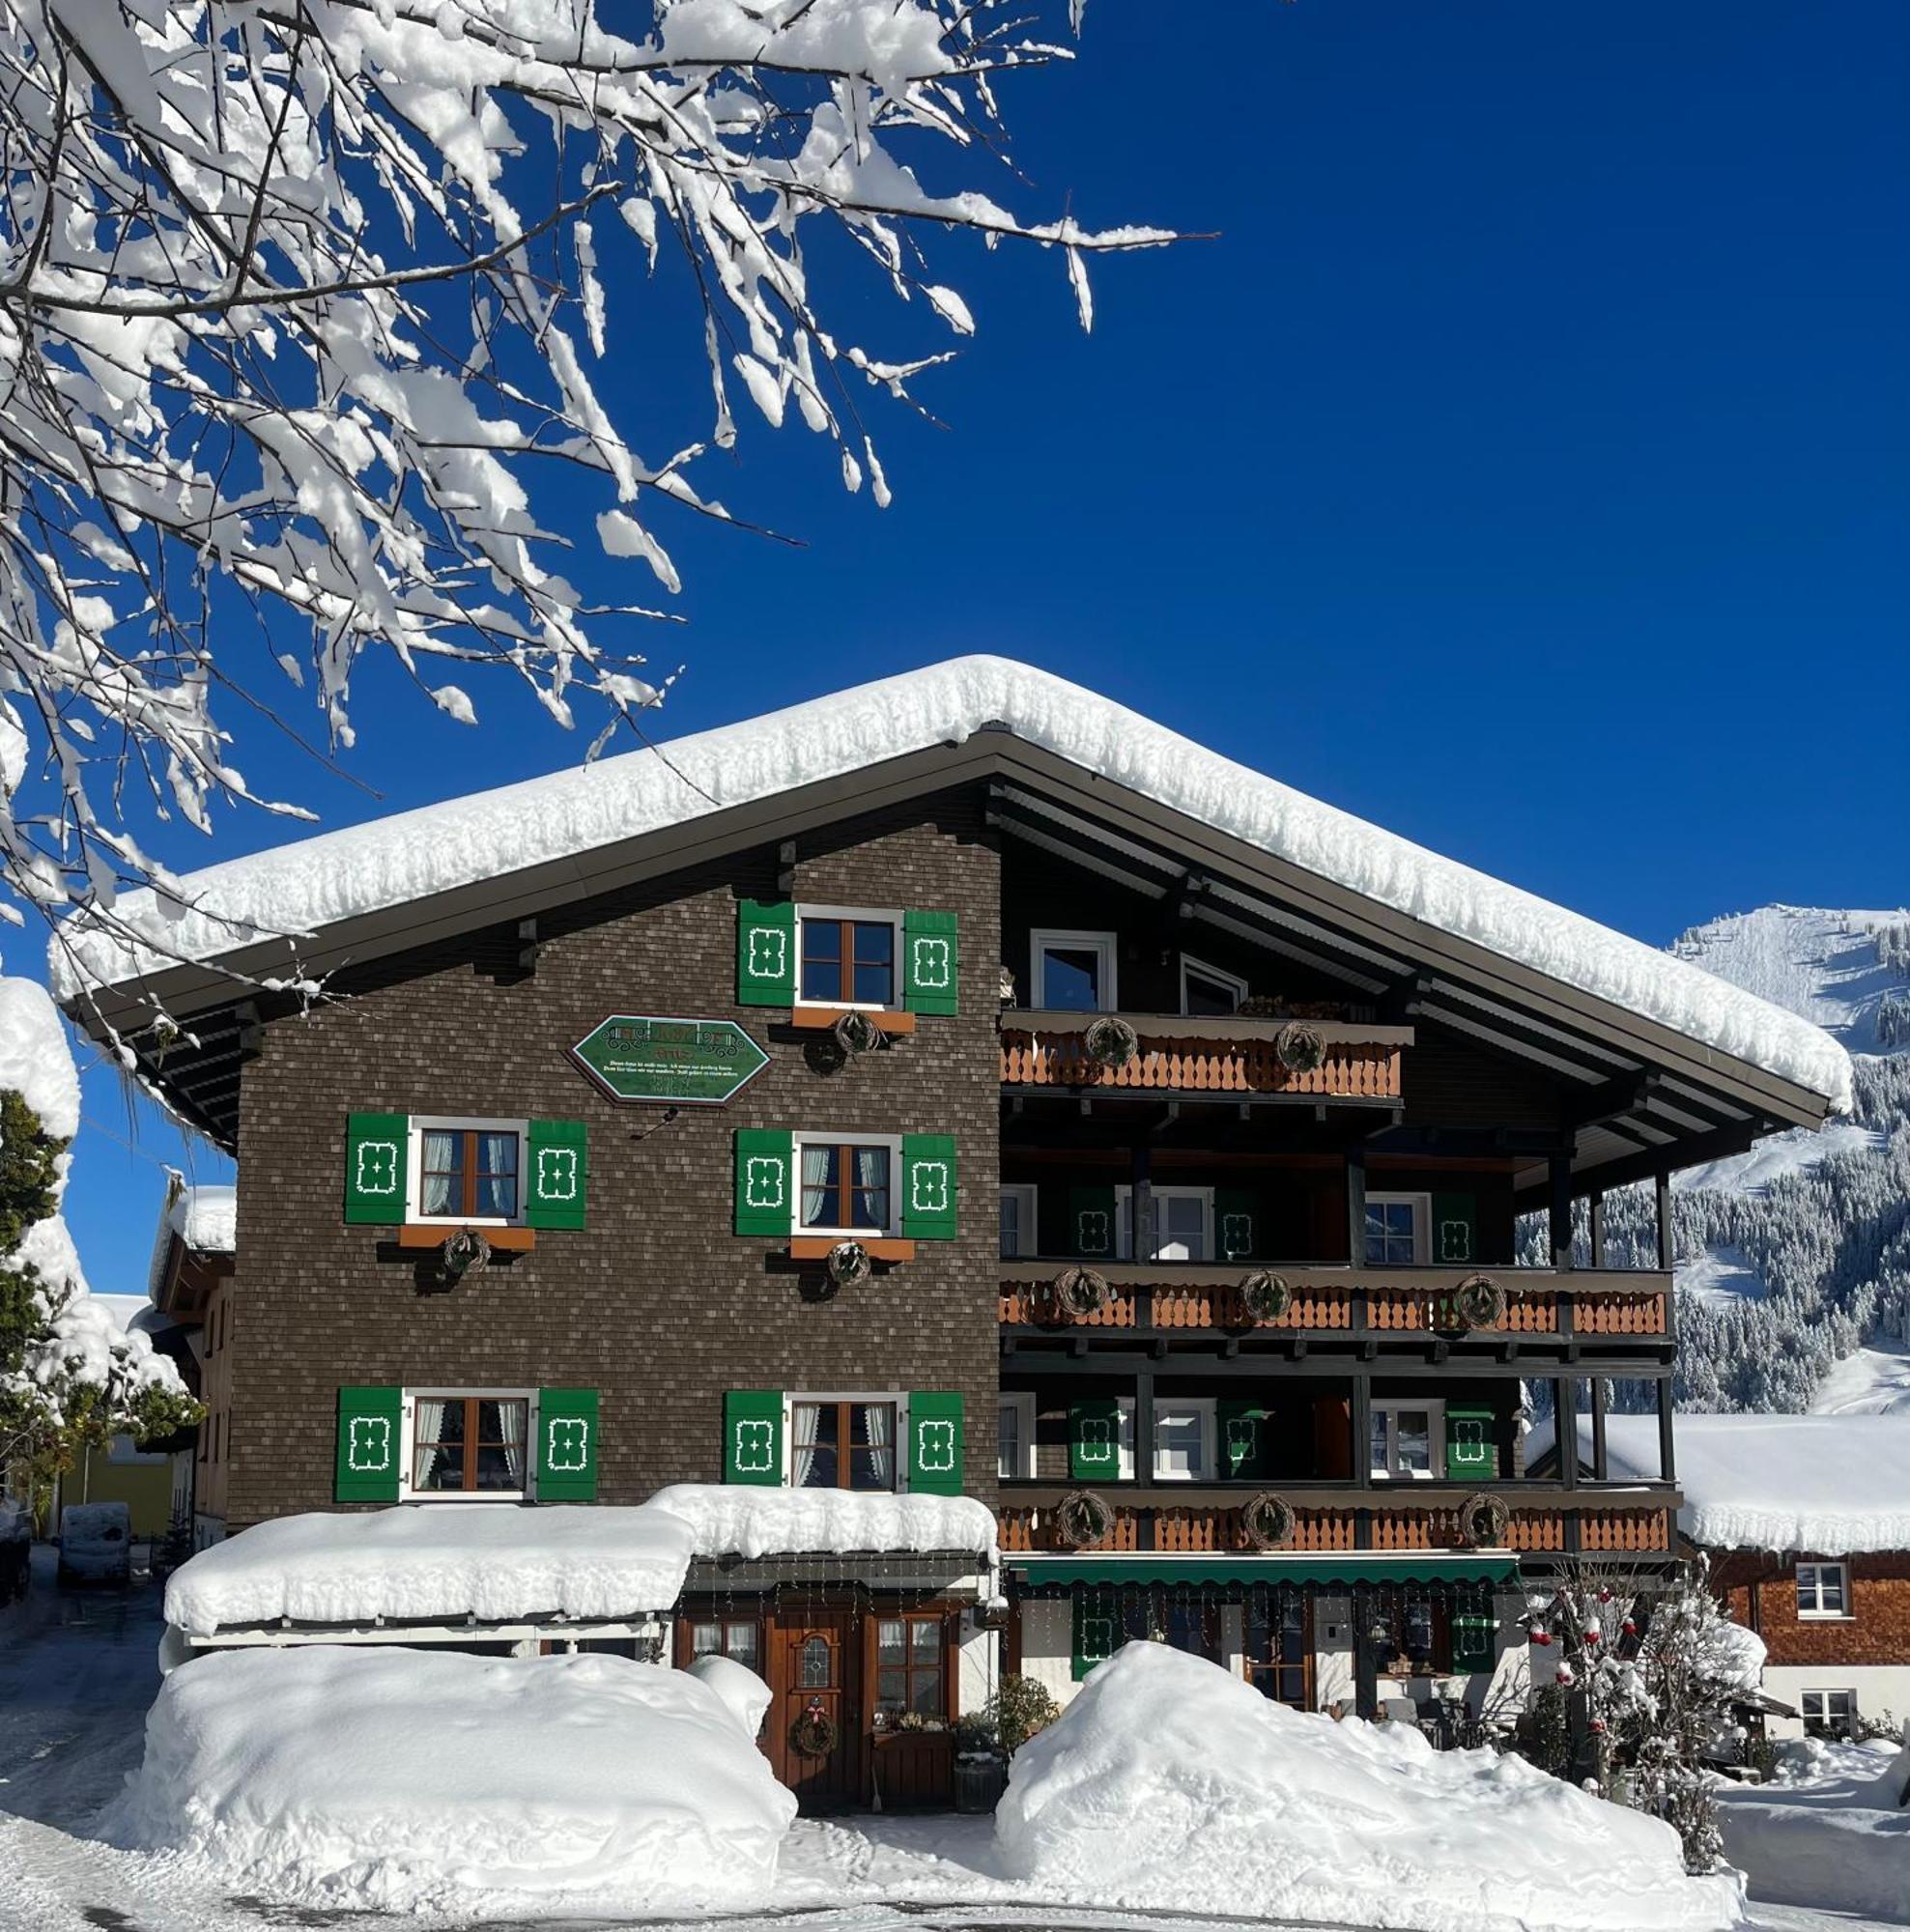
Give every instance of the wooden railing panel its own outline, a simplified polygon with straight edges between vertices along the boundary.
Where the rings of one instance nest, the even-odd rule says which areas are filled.
[[[1320,1097],[1386,1099],[1399,1097],[1401,1055],[1398,1046],[1332,1042],[1320,1065],[1302,1073],[1285,1065],[1270,1040],[1220,1039],[1151,1040],[1142,1025],[1140,1051],[1123,1067],[1109,1067],[1090,1057],[1080,1033],[1046,1037],[1005,1029],[1001,1037],[1000,1078],[1005,1085],[1111,1090],[1229,1094],[1288,1094]]]

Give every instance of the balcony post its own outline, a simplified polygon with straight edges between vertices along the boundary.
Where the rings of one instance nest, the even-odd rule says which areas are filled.
[[[1589,1265],[1595,1269],[1603,1269],[1606,1265],[1605,1198],[1603,1190],[1596,1190],[1589,1196]]]
[[[1609,1480],[1607,1441],[1607,1404],[1609,1383],[1605,1378],[1595,1376],[1591,1378],[1592,1454],[1592,1472],[1594,1481],[1603,1483]]]
[[[1352,1452],[1352,1469],[1354,1486],[1362,1490],[1371,1488],[1371,1424],[1372,1418],[1370,1378],[1364,1364],[1354,1364],[1349,1417],[1353,1435]]]
[[[1574,1264],[1572,1227],[1571,1183],[1570,1156],[1556,1153],[1548,1158],[1548,1197],[1552,1267],[1560,1270],[1570,1270]]]
[[[1354,1586],[1352,1599],[1353,1616],[1353,1651],[1355,1679],[1355,1715],[1369,1721],[1378,1716],[1377,1658],[1369,1632],[1375,1614],[1371,1597],[1365,1584]]]
[[[1668,1169],[1661,1169],[1655,1177],[1655,1193],[1658,1266],[1661,1271],[1670,1272],[1674,1265],[1670,1177]]]
[[[1362,1144],[1347,1148],[1345,1158],[1345,1179],[1348,1220],[1349,1261],[1356,1269],[1365,1260],[1366,1185],[1366,1152]]]
[[[1153,1260],[1155,1249],[1151,1186],[1151,1148],[1147,1142],[1141,1140],[1131,1150],[1130,1253],[1135,1261]]]
[[[1151,1368],[1137,1369],[1135,1377],[1134,1477],[1137,1489],[1152,1489],[1155,1479],[1155,1396],[1154,1374]],[[1151,1527],[1152,1518],[1143,1515],[1140,1524],[1145,1531]]]
[[[1571,1492],[1577,1489],[1576,1378],[1560,1378],[1554,1381],[1554,1437],[1558,1447],[1559,1480],[1564,1490]]]
[[[1657,1378],[1656,1393],[1661,1480],[1668,1482],[1675,1481],[1675,1463],[1673,1438],[1672,1407],[1673,1382],[1671,1373],[1668,1370]]]

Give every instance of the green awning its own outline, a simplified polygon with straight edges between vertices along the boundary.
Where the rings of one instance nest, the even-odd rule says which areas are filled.
[[[1514,1584],[1519,1578],[1518,1559],[1509,1555],[1453,1555],[1404,1553],[1396,1558],[1367,1554],[1349,1556],[1183,1558],[1144,1552],[1131,1556],[1043,1557],[1015,1555],[1005,1559],[1005,1566],[1031,1587],[1051,1584],[1192,1584],[1278,1586],[1292,1584],[1350,1585],[1422,1582]]]

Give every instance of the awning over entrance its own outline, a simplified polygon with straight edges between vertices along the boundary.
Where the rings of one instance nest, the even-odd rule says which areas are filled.
[[[1133,1555],[1067,1557],[1018,1556],[1007,1559],[1006,1567],[1026,1586],[1094,1584],[1334,1585],[1425,1583],[1514,1584],[1520,1576],[1517,1558],[1507,1554],[1461,1555],[1405,1552],[1396,1557],[1376,1553],[1343,1556],[1180,1557],[1142,1551]]]

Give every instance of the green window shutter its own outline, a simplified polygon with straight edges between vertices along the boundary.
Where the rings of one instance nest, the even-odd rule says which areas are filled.
[[[401,1114],[352,1113],[348,1118],[344,1208],[346,1224],[399,1225],[406,1219],[409,1117]]]
[[[1496,1662],[1494,1618],[1486,1615],[1455,1615],[1451,1624],[1452,1669],[1456,1672],[1473,1673],[1493,1670]]]
[[[1078,1682],[1114,1653],[1120,1642],[1120,1619],[1117,1600],[1111,1591],[1076,1588],[1072,1602],[1072,1679]]]
[[[583,1229],[585,1225],[585,1202],[587,1168],[587,1125],[582,1121],[533,1121],[529,1123],[526,1184],[526,1222],[532,1229]]]
[[[732,1390],[725,1394],[723,1479],[726,1483],[783,1487],[784,1397],[781,1391]]]
[[[1069,1409],[1069,1452],[1071,1479],[1079,1481],[1112,1481],[1120,1478],[1120,1414],[1117,1397],[1095,1397],[1076,1400]]]
[[[1069,1247],[1071,1254],[1083,1257],[1112,1259],[1117,1252],[1116,1232],[1117,1198],[1114,1186],[1075,1186],[1069,1190]]]
[[[1470,1264],[1478,1260],[1475,1197],[1468,1193],[1434,1193],[1431,1198],[1431,1259],[1435,1264]]]
[[[907,1482],[910,1492],[959,1496],[963,1491],[964,1455],[963,1450],[964,1407],[960,1392],[917,1392],[909,1395],[907,1414]]]
[[[1446,1474],[1451,1479],[1492,1479],[1497,1473],[1494,1411],[1488,1406],[1449,1406],[1446,1411]]]
[[[796,923],[795,906],[791,902],[761,903],[744,898],[738,902],[737,946],[737,1001],[739,1005],[788,1008],[794,1006],[797,988]]]
[[[795,1225],[793,1134],[779,1130],[737,1129],[734,1136],[734,1231],[739,1235],[787,1237]]]
[[[402,1421],[402,1390],[396,1386],[340,1387],[337,1393],[337,1429],[334,1499],[338,1501],[398,1502],[400,1491]]]
[[[902,1187],[900,1227],[903,1237],[921,1239],[953,1239],[957,1232],[957,1183],[955,1140],[953,1136],[938,1134],[905,1134],[901,1140]]]
[[[922,1014],[955,1014],[957,1009],[957,956],[956,915],[948,912],[909,911],[904,914],[903,939],[904,947],[903,995],[906,1010]]]
[[[1256,1196],[1244,1190],[1216,1189],[1214,1196],[1214,1234],[1216,1258],[1226,1261],[1245,1261],[1263,1255],[1261,1204]]]
[[[1270,1431],[1271,1411],[1265,1404],[1221,1400],[1215,1405],[1218,1444],[1217,1467],[1222,1478],[1256,1479],[1270,1474],[1271,1451]]]
[[[536,1496],[539,1501],[595,1501],[597,1492],[599,1398],[597,1390],[546,1388],[539,1392],[536,1455]]]

